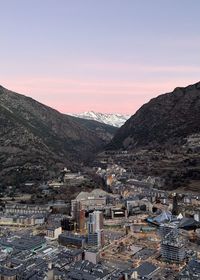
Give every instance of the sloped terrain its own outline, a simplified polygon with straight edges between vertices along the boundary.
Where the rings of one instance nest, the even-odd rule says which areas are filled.
[[[118,130],[110,145],[110,148],[117,149],[121,148],[130,149],[137,147],[169,143],[181,141],[186,137],[195,133],[200,133],[200,82],[184,88],[178,87],[173,92],[161,95],[144,105]]]
[[[176,88],[173,92],[161,95],[142,106],[116,133],[111,143],[107,146],[107,150],[119,151],[120,150],[127,150],[128,154],[123,156],[117,155],[116,161],[121,161],[122,165],[133,172],[137,176],[141,178],[146,178],[149,176],[157,178],[158,185],[155,187],[162,187],[169,190],[174,190],[178,188],[183,190],[200,192],[200,83],[195,84],[184,88]]]
[[[39,180],[47,177],[54,176],[61,167],[66,165],[70,168],[78,166],[82,161],[86,161],[97,151],[105,145],[106,141],[99,137],[96,132],[82,124],[75,118],[65,115],[30,98],[20,94],[8,90],[0,86],[0,174],[1,182],[14,183],[19,181],[23,181],[37,179]]]

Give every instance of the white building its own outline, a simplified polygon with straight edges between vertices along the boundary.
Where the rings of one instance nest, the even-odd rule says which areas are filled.
[[[99,248],[103,246],[104,244],[104,240],[103,221],[103,213],[100,211],[94,211],[94,212],[89,214],[88,227],[88,245],[92,247],[97,247]]]
[[[53,240],[58,239],[59,236],[62,232],[62,227],[51,227],[47,228],[46,234],[46,238],[50,240]]]

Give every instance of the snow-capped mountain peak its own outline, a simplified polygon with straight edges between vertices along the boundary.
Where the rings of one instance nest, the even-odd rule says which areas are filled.
[[[103,113],[91,111],[87,111],[89,112],[85,112],[78,114],[68,114],[70,115],[81,118],[93,120],[110,125],[117,127],[121,127],[126,121],[129,117],[130,119],[130,115],[115,114],[109,113]]]

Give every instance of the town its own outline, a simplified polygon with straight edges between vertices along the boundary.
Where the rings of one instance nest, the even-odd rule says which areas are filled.
[[[155,280],[168,279],[184,280],[189,279],[200,279],[200,197],[194,194],[177,193],[156,189],[153,183],[156,178],[149,178],[141,180],[136,179],[133,173],[118,164],[105,161],[101,165],[92,167],[88,174],[82,172],[73,172],[66,168],[61,173],[59,177],[44,183],[40,183],[38,187],[40,195],[34,196],[34,182],[24,183],[28,193],[21,193],[13,186],[7,186],[1,194],[0,231],[0,279],[8,280],[23,279],[54,279],[93,280],[102,279],[106,280],[151,279]],[[99,178],[93,185],[91,178],[91,170],[94,178]]]
[[[0,280],[200,280],[200,54],[199,21],[200,1],[118,0],[59,0],[2,0],[0,21],[1,47],[0,74]]]

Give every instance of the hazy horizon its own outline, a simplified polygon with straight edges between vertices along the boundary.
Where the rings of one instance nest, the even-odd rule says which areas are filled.
[[[138,1],[126,0],[95,1],[89,0],[82,1],[52,0],[41,1],[10,0],[1,2],[2,13],[0,18],[1,48],[0,84],[9,89],[29,96],[64,113],[81,113],[87,111],[128,114],[134,114],[137,109],[152,98],[164,93],[171,92],[176,86],[186,86],[199,81],[200,66],[200,58],[199,54],[200,40],[197,35],[199,26],[198,17],[200,2],[195,0],[192,3],[186,0],[171,0],[164,2],[157,0],[148,1],[142,0]]]

